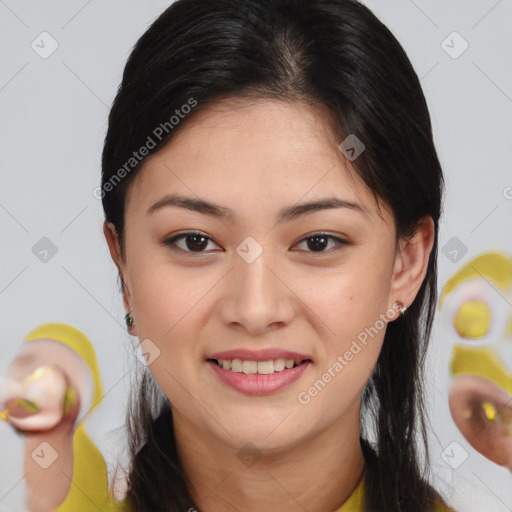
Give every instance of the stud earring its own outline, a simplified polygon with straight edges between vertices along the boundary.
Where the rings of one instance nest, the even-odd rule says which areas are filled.
[[[402,317],[405,316],[406,313],[408,308],[400,301],[398,300],[396,301],[395,302],[395,306],[400,309],[400,314]]]
[[[134,319],[130,314],[133,310],[133,306],[132,306],[128,313],[125,316],[125,322],[128,330],[133,327],[134,323]]]

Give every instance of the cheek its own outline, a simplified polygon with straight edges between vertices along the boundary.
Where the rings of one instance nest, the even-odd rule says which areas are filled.
[[[159,247],[152,251],[135,248],[130,255],[131,259],[128,272],[138,336],[141,340],[145,338],[154,339],[164,345],[168,345],[168,339],[172,339],[182,329],[188,318],[196,314],[196,308],[201,302],[209,288],[213,286],[213,277],[207,269],[192,268],[179,268],[171,263],[164,252]]]
[[[315,278],[311,276],[302,279],[302,289],[304,293],[304,302],[313,313],[310,317],[310,322],[315,325],[321,342],[319,358],[320,364],[318,371],[321,375],[320,380],[326,384],[326,391],[317,402],[328,408],[331,399],[337,404],[337,411],[341,410],[359,394],[367,382],[377,362],[386,330],[387,322],[392,319],[388,311],[388,301],[391,271],[391,263],[382,260],[377,264],[376,259],[354,263],[329,274],[318,274],[315,287],[311,284]]]
[[[385,280],[385,274],[367,272],[351,273],[327,280],[321,292],[309,297],[308,302],[315,315],[321,341],[321,353],[318,368],[307,389],[303,389],[303,403],[315,403],[311,410],[322,411],[323,421],[333,421],[358,398],[375,368],[382,346],[387,324],[391,317],[386,316],[388,309],[388,287],[378,284],[379,277]]]
[[[137,336],[142,344],[148,339],[158,348],[158,357],[149,365],[149,369],[158,386],[176,408],[183,411],[187,410],[191,415],[194,410],[190,402],[190,392],[199,399],[203,393],[198,381],[198,362],[204,357],[203,348],[199,343],[207,292],[214,284],[212,278],[191,269],[187,272],[182,269],[178,271],[169,264],[155,261],[150,265],[140,265],[131,282],[134,299],[134,312],[136,312]]]
[[[295,282],[302,300],[317,317],[316,323],[323,324],[325,331],[340,340],[355,336],[365,328],[374,324],[388,309],[388,302],[390,282],[390,270],[384,266],[368,265],[355,265],[329,273],[320,273],[315,276],[301,277],[297,276]]]
[[[132,254],[131,265],[129,269],[129,278],[137,335],[144,350],[144,343],[151,347],[155,344],[158,357],[150,364],[149,368],[160,388],[172,399],[173,389],[177,386],[176,381],[183,382],[198,370],[194,366],[203,355],[197,342],[197,333],[201,330],[200,319],[201,311],[208,289],[213,286],[212,278],[193,269],[178,270],[167,261],[162,261],[162,256],[141,252],[136,256]]]

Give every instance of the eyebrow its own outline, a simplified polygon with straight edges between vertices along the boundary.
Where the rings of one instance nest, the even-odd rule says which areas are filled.
[[[180,196],[174,194],[170,194],[165,196],[155,203],[148,209],[147,214],[151,214],[158,210],[167,207],[177,207],[186,209],[217,218],[228,218],[233,216],[234,212],[229,208],[214,203],[199,199]],[[367,215],[367,212],[360,204],[334,197],[330,197],[310,202],[298,204],[283,208],[278,213],[276,219],[277,223],[282,223],[291,221],[304,215],[327,209],[333,209],[346,208]]]

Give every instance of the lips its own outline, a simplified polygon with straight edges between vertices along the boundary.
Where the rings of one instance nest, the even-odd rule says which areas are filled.
[[[309,361],[292,368],[288,368],[271,374],[262,375],[258,373],[252,374],[239,373],[229,370],[224,369],[211,362],[207,363],[221,382],[240,393],[253,396],[258,395],[268,395],[279,391],[291,385],[302,377],[308,370],[311,365]]]

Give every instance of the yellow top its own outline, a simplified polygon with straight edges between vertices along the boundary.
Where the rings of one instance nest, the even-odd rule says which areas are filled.
[[[364,512],[364,476],[362,477],[358,485],[345,503],[339,508],[335,512]],[[436,507],[435,512],[455,512],[454,510],[449,508],[445,503],[438,501]]]
[[[364,509],[364,476],[360,481],[358,485],[349,497],[347,501],[338,509],[334,512],[362,512]]]
[[[101,453],[85,432],[84,421],[102,399],[101,379],[94,349],[87,337],[79,330],[69,325],[61,323],[49,323],[41,326],[31,331],[24,341],[47,338],[59,341],[63,343],[80,355],[87,364],[92,374],[95,388],[93,402],[89,412],[76,428],[73,439],[73,483],[64,502],[58,507],[57,512],[96,512],[100,510],[104,512],[130,512],[129,506],[126,499],[120,502],[114,498],[112,489],[108,490],[108,479],[105,461]],[[360,481],[348,499],[336,512],[364,512],[364,477]],[[436,512],[443,512],[452,510],[440,502]]]

